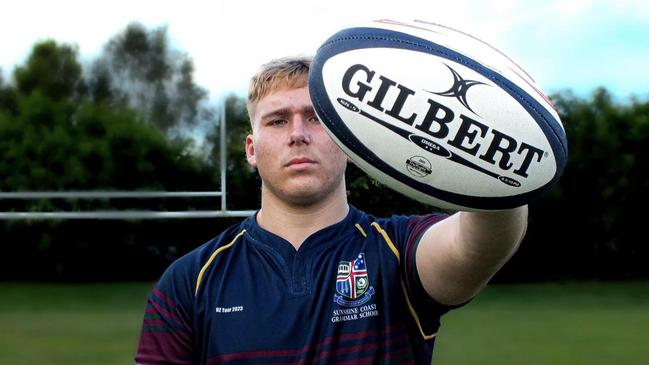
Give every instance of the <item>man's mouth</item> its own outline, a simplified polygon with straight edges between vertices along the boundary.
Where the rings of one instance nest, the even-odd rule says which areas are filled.
[[[316,162],[308,158],[296,158],[291,160],[290,160],[288,164],[285,166],[297,166],[311,164],[315,163]]]

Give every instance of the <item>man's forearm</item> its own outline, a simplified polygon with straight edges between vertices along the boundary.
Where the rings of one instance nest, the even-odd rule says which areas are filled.
[[[517,249],[524,236],[527,226],[528,206],[524,206],[501,211],[485,212],[460,212],[459,245],[458,249],[470,258],[473,257],[487,263],[491,263],[497,265],[511,256]]]

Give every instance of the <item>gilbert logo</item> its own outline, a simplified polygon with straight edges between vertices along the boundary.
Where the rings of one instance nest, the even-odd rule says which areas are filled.
[[[404,107],[415,94],[414,90],[389,78],[362,64],[354,64],[347,69],[342,78],[342,90],[346,95],[398,121],[395,125],[373,115],[344,98],[337,98],[339,104],[351,111],[356,112],[414,143],[422,149],[499,180],[503,183],[515,187],[521,186],[520,182],[509,176],[505,176],[484,168],[452,151],[457,150],[478,158],[498,168],[504,172],[510,172],[522,178],[527,178],[529,168],[532,163],[539,163],[546,154],[543,150],[523,141],[519,141],[503,132],[489,126],[463,114],[458,115],[449,107],[431,98],[427,98],[427,107],[404,116]],[[477,115],[470,106],[467,97],[468,88],[478,85],[487,85],[477,81],[463,79],[457,72],[446,65],[454,76],[454,83],[448,90],[440,92],[422,91],[445,97],[455,97],[470,112]],[[399,126],[399,122],[419,130],[423,135],[416,134]],[[388,104],[386,96],[390,90],[392,94],[397,93]],[[514,153],[522,157],[516,165],[512,160]],[[455,131],[450,133],[453,126]]]
[[[446,91],[442,92],[436,92],[425,90],[437,95],[450,97],[454,97],[466,108],[473,113],[477,115],[469,105],[467,99],[467,93],[470,87],[477,85],[487,85],[481,82],[472,80],[466,80],[461,77],[459,73],[447,65],[445,65],[452,73],[454,78],[454,82],[450,89]]]

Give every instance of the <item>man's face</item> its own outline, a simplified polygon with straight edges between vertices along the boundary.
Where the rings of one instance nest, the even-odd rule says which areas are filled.
[[[299,205],[309,205],[322,200],[335,190],[344,186],[343,177],[347,159],[345,155],[330,138],[320,123],[313,109],[307,86],[299,88],[278,90],[257,101],[252,118],[253,134],[246,137],[246,153],[249,164],[257,168],[262,179],[264,189],[286,203]]]

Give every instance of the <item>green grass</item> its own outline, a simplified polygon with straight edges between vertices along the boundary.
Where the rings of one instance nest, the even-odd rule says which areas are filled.
[[[649,365],[649,282],[628,282],[624,283],[587,283],[508,285],[491,286],[470,304],[445,316],[438,336],[434,361],[435,365],[480,364],[507,365],[511,364],[536,365],[604,365]],[[147,295],[152,283],[76,285],[0,283],[0,364],[70,365],[83,364],[132,364]]]
[[[566,365],[649,365],[649,282],[629,282],[625,283],[586,283],[519,285],[505,285],[490,287],[464,308],[450,313],[443,318],[442,327],[438,335],[433,363],[437,365],[466,364],[476,365],[485,364]]]
[[[63,285],[59,284],[0,284],[0,364],[61,365],[89,364],[104,365],[133,364],[134,355],[146,303],[146,297],[153,284],[150,283],[130,284]]]

